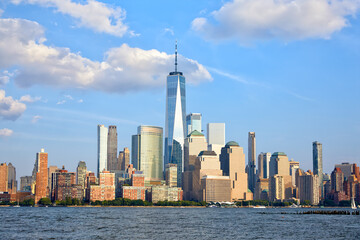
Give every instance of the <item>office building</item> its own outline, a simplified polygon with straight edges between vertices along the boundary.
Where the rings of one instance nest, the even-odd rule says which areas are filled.
[[[29,192],[31,192],[31,186],[32,180],[32,176],[22,176],[24,177],[20,177],[20,191]]]
[[[256,180],[256,143],[255,132],[249,132],[248,135],[248,188],[254,193],[255,186]]]
[[[208,123],[207,126],[207,136],[208,150],[210,151],[214,151],[219,157],[221,153],[221,149],[225,146],[225,123]]]
[[[319,176],[319,182],[318,180],[320,190],[321,192],[321,196],[323,196],[323,169],[322,150],[322,144],[316,141],[314,142],[313,143],[313,174]]]
[[[269,180],[269,193],[270,197],[274,200],[280,200],[289,199],[293,197],[293,192],[292,179],[290,175],[290,164],[288,158],[286,154],[282,152],[276,152],[272,154],[270,161],[270,167],[269,171],[270,177],[275,179]]]
[[[165,147],[164,166],[169,163],[177,164],[178,170],[178,186],[181,187],[182,179],[182,174],[184,166],[184,162],[183,147],[186,134],[186,99],[185,82],[185,78],[182,73],[177,71],[177,45],[176,43],[175,54],[175,72],[170,72],[167,77],[166,92],[166,108],[165,131]]]
[[[353,164],[346,162],[343,163],[334,165],[336,166],[334,167],[337,168],[341,169],[341,170],[344,175],[344,180],[347,180],[351,175],[355,175],[356,177],[360,179],[359,172],[359,166],[358,168],[356,164]]]
[[[313,174],[310,170],[306,172],[301,176],[299,178],[299,194],[300,202],[304,202],[305,200],[310,201],[311,206],[312,205],[318,205],[319,203],[319,185],[318,180],[319,182],[319,176]]]
[[[118,140],[117,131],[117,127],[113,125],[110,125],[108,129],[107,144],[107,169],[108,171],[113,170],[121,170],[116,167],[118,167],[117,148],[117,138]]]
[[[17,187],[16,172],[16,168],[11,164],[13,163],[9,163],[8,168],[8,192],[11,193],[15,193],[15,195],[17,191]]]
[[[175,164],[167,164],[166,166],[165,175],[166,185],[170,187],[177,187],[177,165]]]
[[[265,178],[263,179],[269,178],[269,167],[270,163],[271,153],[267,152],[268,153],[260,153],[258,156],[258,170],[257,172],[258,178]]]
[[[84,161],[80,161],[78,164],[76,171],[76,184],[79,185],[82,190],[82,198],[86,197],[85,196],[86,180],[87,167],[85,162]]]
[[[269,181],[269,179],[267,178],[260,178],[258,179],[257,179],[255,187],[254,200],[268,200]],[[265,194],[265,198],[264,196]]]
[[[52,174],[53,180],[52,179],[53,187],[53,191],[51,195],[53,201],[63,201],[67,199],[67,198],[76,199],[74,198],[81,200],[83,199],[83,193],[82,188],[80,185],[76,185],[76,174],[72,172],[69,172],[63,168],[63,169],[56,170],[56,172]]]
[[[296,172],[298,168],[299,170],[299,162],[295,161],[292,158],[290,162],[289,161],[290,169],[290,173],[292,181],[293,188],[294,187],[296,187]]]
[[[40,199],[48,197],[49,194],[48,189],[48,153],[45,153],[44,149],[40,149],[42,150],[36,155],[36,170],[37,168],[36,177],[35,198],[35,203],[37,204]]]
[[[201,181],[202,201],[211,202],[231,202],[231,181],[229,177],[230,176],[218,176],[206,175],[201,178]]]
[[[135,169],[143,172],[145,176],[145,180],[148,182],[155,181],[159,181],[163,180],[163,130],[161,127],[149,126],[138,126],[138,134],[132,136],[132,163]]]
[[[202,125],[201,121],[202,115],[199,113],[190,113],[190,114],[186,116],[186,120],[187,132],[185,133],[189,134],[195,130],[201,133],[202,131]]]
[[[98,125],[97,131],[98,135],[98,153],[97,172],[97,176],[99,177],[100,172],[108,170],[107,169],[107,151],[108,133],[108,129],[103,125]]]
[[[187,200],[191,200],[191,196],[190,195],[192,191],[192,178],[193,180],[192,172],[194,171],[195,167],[195,162],[200,152],[208,150],[207,149],[207,143],[204,135],[200,132],[196,130],[189,134],[185,140],[184,147],[184,169],[182,183],[182,188],[184,192],[184,199]]]
[[[232,200],[240,200],[238,199],[252,200],[253,196],[248,193],[248,179],[247,174],[245,171],[245,155],[243,151],[243,148],[239,146],[235,141],[230,141],[222,148],[220,157],[221,167],[224,176],[229,176],[231,180],[231,187],[232,193],[231,191]]]
[[[0,168],[0,193],[7,192],[8,192],[8,167],[6,163],[1,163]]]
[[[57,170],[61,170],[56,166],[49,166],[48,169],[48,185],[49,191],[49,195],[50,197],[53,191],[52,176],[52,174],[56,172]]]
[[[122,150],[124,151],[120,151],[118,157],[118,165],[117,169],[120,170],[121,170],[125,171],[127,167],[130,163],[130,152],[128,148],[126,147]]]

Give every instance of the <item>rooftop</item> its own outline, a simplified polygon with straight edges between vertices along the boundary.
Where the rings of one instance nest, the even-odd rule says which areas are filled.
[[[288,156],[283,152],[275,152],[271,155],[274,156]]]
[[[196,136],[203,136],[205,135],[196,130],[192,131],[187,137]]]
[[[236,142],[234,141],[230,141],[224,146],[228,147],[233,146],[238,146],[240,145]]]
[[[204,156],[202,155],[211,156],[217,156],[217,154],[213,151],[201,151],[198,156]]]

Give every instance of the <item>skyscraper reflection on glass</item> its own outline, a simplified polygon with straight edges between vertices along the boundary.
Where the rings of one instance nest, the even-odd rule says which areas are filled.
[[[170,72],[167,78],[167,84],[166,107],[166,113],[165,140],[165,150],[164,165],[170,163],[177,164],[178,170],[178,177],[177,175],[178,186],[181,187],[183,167],[183,147],[184,141],[186,134],[186,103],[185,82],[185,78],[182,73],[177,71],[177,46],[176,44],[175,59],[175,72]]]

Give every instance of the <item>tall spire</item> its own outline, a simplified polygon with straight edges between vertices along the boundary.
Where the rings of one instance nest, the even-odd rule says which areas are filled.
[[[175,73],[177,73],[177,64],[178,66],[177,61],[177,41],[176,39],[175,50]]]

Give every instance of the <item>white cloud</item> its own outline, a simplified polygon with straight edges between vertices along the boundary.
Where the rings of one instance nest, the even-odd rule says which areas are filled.
[[[38,119],[39,121],[42,117],[38,115],[37,115],[33,117],[31,122],[34,124],[38,122]]]
[[[174,36],[174,30],[170,28],[165,28],[164,31],[166,33],[168,33],[172,36]]]
[[[78,102],[79,103],[83,103],[84,102],[83,99],[79,99]]]
[[[71,100],[75,99],[70,95],[64,95],[65,98]]]
[[[117,48],[112,48],[106,52],[104,61],[100,62],[94,61],[83,57],[77,53],[72,53],[68,48],[57,48],[44,45],[43,28],[36,23],[31,21],[19,19],[0,19],[0,57],[0,68],[5,68],[15,65],[20,66],[20,69],[14,77],[15,83],[22,87],[29,87],[37,84],[63,88],[91,89],[100,91],[121,93],[129,91],[136,91],[161,87],[165,84],[165,76],[175,67],[173,66],[174,56],[154,49],[150,50],[145,50],[138,48],[133,48],[125,44]],[[187,81],[195,84],[204,81],[212,81],[211,76],[204,66],[193,60],[179,55],[179,70],[182,70],[187,78]]]
[[[26,110],[26,106],[25,104],[13,99],[11,96],[6,97],[5,95],[5,91],[0,89],[0,118],[7,120],[12,120],[14,121],[20,117],[22,113]]]
[[[2,128],[4,129],[0,129],[0,137],[8,137],[12,135],[13,134],[13,130],[8,129],[6,128]]]
[[[26,102],[31,103],[41,100],[41,97],[32,97],[29,95],[25,95],[21,97],[19,101],[22,102]]]
[[[125,24],[123,22],[126,17],[126,11],[119,7],[113,7],[107,4],[94,0],[89,0],[83,4],[74,2],[70,0],[12,0],[12,3],[17,4],[22,3],[33,4],[37,4],[46,7],[50,7],[54,8],[59,12],[63,14],[69,15],[74,18],[78,20],[78,25],[86,27],[92,29],[97,32],[102,32],[121,37],[127,32],[132,36],[137,35],[132,31],[128,31],[128,26]]]
[[[230,39],[236,39],[243,43],[255,40],[279,39],[289,41],[310,38],[316,38],[329,39],[333,33],[339,31],[349,25],[347,17],[355,15],[360,8],[360,0],[234,0],[224,4],[220,9],[211,13],[212,18],[205,18],[203,17],[194,19],[192,23],[192,29],[202,34],[206,38],[215,40]]]
[[[67,102],[65,101],[67,100],[60,100],[62,101],[58,101],[57,104],[57,105],[61,105]]]

